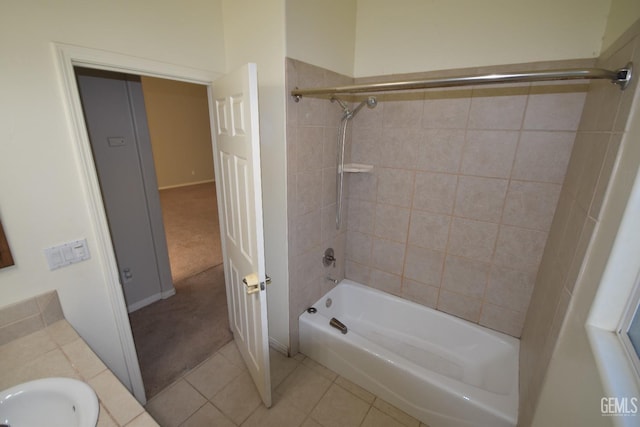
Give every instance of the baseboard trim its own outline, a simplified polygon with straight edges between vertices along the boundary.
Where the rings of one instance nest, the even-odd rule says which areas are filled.
[[[162,299],[162,293],[158,293],[132,304],[127,306],[127,310],[129,314],[140,309],[146,306]]]
[[[215,182],[215,179],[211,179],[207,180],[192,182],[187,183],[168,186],[159,187],[158,190],[163,190],[177,188],[186,187],[199,184],[210,183]]]
[[[273,338],[269,336],[269,346],[280,353],[288,357],[290,356],[289,354],[288,347],[282,344]]]

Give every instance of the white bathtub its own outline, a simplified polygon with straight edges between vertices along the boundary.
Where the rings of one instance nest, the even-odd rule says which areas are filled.
[[[348,280],[343,280],[340,284],[314,304],[317,313],[304,312],[300,317],[300,352],[329,368],[387,401],[432,427],[512,427],[516,425],[518,408],[518,364],[519,340],[443,313]],[[334,316],[348,327],[346,335],[328,324]]]

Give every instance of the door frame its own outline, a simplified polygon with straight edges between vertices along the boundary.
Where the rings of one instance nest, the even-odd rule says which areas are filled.
[[[181,81],[207,86],[210,122],[211,127],[213,116],[212,82],[224,74],[190,68],[172,64],[95,49],[59,43],[52,43],[61,80],[65,104],[72,127],[72,134],[81,168],[84,194],[89,204],[90,216],[97,238],[95,250],[104,263],[100,263],[102,275],[105,279],[110,302],[129,378],[129,389],[141,404],[146,404],[146,397],[127,309],[109,229],[102,195],[94,162],[74,71],[75,66]],[[215,148],[214,133],[212,127],[212,143]],[[223,241],[222,243],[223,256],[226,252]],[[216,177],[219,171],[215,168]]]

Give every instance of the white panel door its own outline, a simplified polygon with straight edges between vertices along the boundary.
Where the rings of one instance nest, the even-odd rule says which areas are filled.
[[[262,205],[257,83],[256,64],[247,64],[240,69],[219,79],[212,85],[215,138],[214,148],[218,188],[221,231],[223,242],[224,265],[230,322],[236,343],[252,376],[264,403],[267,407],[271,407],[271,395],[269,363],[267,312]]]

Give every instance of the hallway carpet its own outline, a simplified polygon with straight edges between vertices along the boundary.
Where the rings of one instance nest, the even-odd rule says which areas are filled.
[[[176,294],[168,299],[159,301],[130,314],[130,319],[147,398],[151,398],[184,374],[205,360],[233,338],[229,328],[223,265],[219,265],[175,283]]]
[[[174,283],[222,263],[222,259],[215,182],[161,190],[159,193],[172,275]]]

